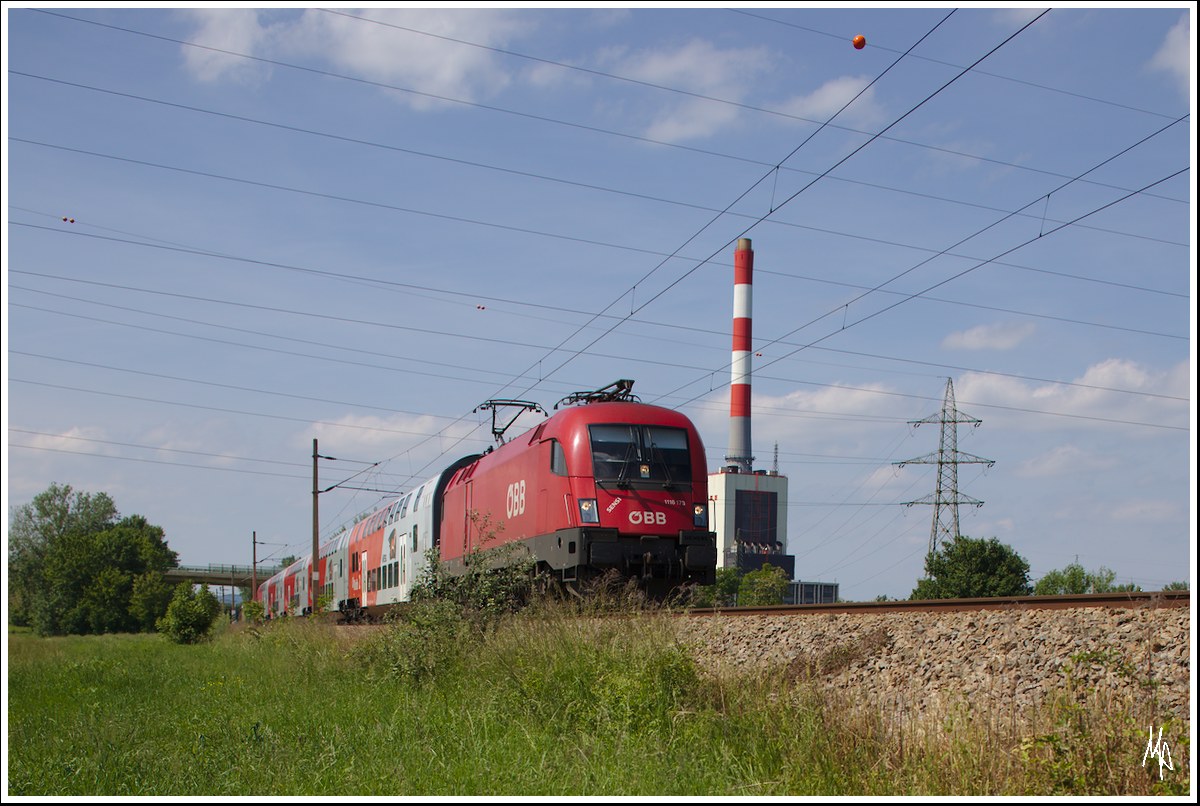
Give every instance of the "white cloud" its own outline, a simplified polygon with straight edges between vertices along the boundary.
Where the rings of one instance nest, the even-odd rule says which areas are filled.
[[[678,142],[710,136],[731,123],[736,119],[736,110],[732,107],[696,99],[682,102],[656,118],[646,130],[646,136],[652,139],[668,142]]]
[[[72,427],[58,434],[19,434],[21,444],[41,450],[56,451],[63,451],[71,453],[92,453],[100,455],[110,455],[114,453],[111,447],[106,446],[103,441],[105,434],[103,430],[97,427]]]
[[[759,467],[768,467],[771,447],[777,441],[785,451],[803,445],[803,452],[851,457],[857,454],[880,456],[880,445],[906,440],[909,429],[896,422],[896,397],[878,393],[890,391],[884,384],[870,384],[854,389],[833,386],[799,390],[783,395],[769,395],[756,391],[753,396],[753,438]],[[728,428],[728,392],[715,394],[699,414],[692,415],[703,433],[720,435],[718,442],[705,438],[711,457],[719,463],[718,452],[722,455]]]
[[[720,50],[707,41],[695,39],[673,50],[643,51],[628,57],[622,65],[622,74],[651,83],[673,86],[707,94],[728,93],[740,95],[750,86],[752,77],[770,67],[771,61],[765,48],[760,47]]]
[[[1110,456],[1100,456],[1087,452],[1076,446],[1068,444],[1055,447],[1020,464],[1015,471],[1018,476],[1027,477],[1054,477],[1075,471],[1085,466],[1092,471],[1114,468],[1118,462]]]
[[[1167,72],[1177,81],[1181,90],[1186,96],[1190,94],[1190,19],[1189,14],[1185,12],[1167,34],[1162,45],[1152,58],[1149,64],[1150,68]]]
[[[367,20],[310,9],[298,17],[250,10],[215,9],[189,12],[201,27],[191,38],[206,45],[255,56],[293,60],[324,60],[334,71],[344,71],[370,80],[407,86],[422,92],[469,100],[498,91],[510,82],[509,66],[489,48],[505,44],[515,33],[529,34],[530,22],[509,12],[488,10],[446,11],[431,9],[396,10],[375,9],[363,15]],[[188,64],[196,78],[209,81],[240,76],[262,68],[247,60],[208,51],[184,48]],[[424,96],[403,93],[393,96],[419,109],[438,103]]]
[[[1011,421],[1029,429],[1055,428],[1060,429],[1073,425],[1083,428],[1094,427],[1097,421],[1123,421],[1178,428],[1187,428],[1189,367],[1187,361],[1165,370],[1154,370],[1126,359],[1109,359],[1088,367],[1081,377],[1063,380],[1071,383],[1033,383],[1003,376],[978,373],[966,373],[955,381],[956,401],[973,415],[983,417],[984,413],[968,409],[972,402],[1020,410],[1020,416]],[[1023,410],[1059,413],[1066,416],[1031,417]],[[997,411],[989,418],[1008,417],[1005,411]],[[1105,430],[1111,429],[1113,422],[1107,422]]]
[[[1042,9],[1038,8],[1010,8],[995,11],[993,15],[999,27],[1005,31],[1025,25],[1038,16]]]
[[[310,9],[303,17],[303,35],[292,44],[302,53],[323,54],[336,66],[374,80],[408,83],[424,92],[470,100],[497,91],[508,84],[510,77],[506,63],[492,51],[450,40],[460,40],[488,47],[503,45],[518,31],[528,32],[528,24],[522,25],[511,13],[490,10],[442,11],[431,9],[397,10],[375,9],[366,14],[374,23]],[[412,95],[405,100],[418,108],[431,102]],[[414,33],[400,28],[409,28],[429,35]]]
[[[195,9],[182,12],[196,23],[199,28],[188,38],[201,47],[184,47],[182,51],[187,69],[200,81],[211,82],[223,79],[245,81],[261,75],[265,69],[263,65],[233,54],[255,55],[268,35],[268,29],[260,24],[258,11],[240,9]]]
[[[1109,513],[1110,517],[1116,520],[1133,521],[1143,525],[1155,522],[1171,522],[1186,518],[1183,502],[1151,499],[1134,499],[1128,501],[1124,501],[1112,507]]]
[[[981,325],[968,330],[950,334],[942,342],[943,348],[978,350],[986,349],[999,350],[1013,349],[1035,332],[1035,324],[1010,322],[987,325]]]
[[[314,423],[304,436],[297,437],[311,448],[311,440],[314,435],[319,441],[337,445],[339,455],[363,461],[379,461],[397,457],[401,458],[387,471],[395,473],[416,472],[427,462],[445,452],[451,456],[437,467],[448,465],[455,458],[487,449],[486,432],[472,435],[479,425],[473,421],[452,422],[444,418],[398,414],[387,416],[365,415],[348,415],[330,423]]]
[[[843,76],[827,82],[809,94],[794,97],[783,104],[783,112],[812,120],[824,121],[830,118],[866,87],[870,80],[866,77]],[[869,122],[881,119],[882,113],[875,101],[874,88],[864,93],[842,114],[842,118],[855,120],[859,122]]]
[[[648,127],[647,136],[660,140],[677,141],[706,137],[741,120],[741,111],[735,104],[746,102],[759,80],[779,65],[766,48],[752,47],[723,50],[706,41],[693,40],[675,49],[632,53],[612,51],[605,55],[618,73],[647,83],[673,87],[731,103],[681,96],[673,102],[666,102]],[[869,78],[845,76],[828,81],[810,93],[794,96],[780,103],[762,102],[787,114],[814,120],[829,119],[868,84]],[[860,122],[878,119],[880,115],[872,90],[865,93],[843,114]]]
[[[672,50],[641,51],[634,53],[609,53],[606,58],[618,60],[613,70],[622,75],[651,84],[674,87],[698,94],[737,103],[744,100],[757,78],[771,68],[772,61],[767,50],[761,47],[722,50],[707,41],[694,39]],[[680,95],[676,100],[665,102],[647,128],[647,136],[661,140],[676,141],[706,137],[737,120],[739,110],[730,104]]]

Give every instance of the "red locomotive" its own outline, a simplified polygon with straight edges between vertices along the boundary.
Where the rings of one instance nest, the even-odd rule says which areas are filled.
[[[700,436],[688,418],[675,411],[641,403],[631,394],[632,381],[623,380],[597,391],[573,394],[558,403],[567,406],[519,438],[503,443],[503,429],[492,426],[500,447],[461,459],[320,547],[318,590],[343,617],[352,618],[409,598],[413,583],[424,568],[427,548],[434,547],[451,572],[461,571],[471,550],[516,543],[535,558],[540,569],[569,585],[614,570],[660,591],[686,583],[713,584],[716,565],[715,535],[709,528],[706,455]],[[307,612],[311,557],[299,561],[262,584],[255,596],[270,614]],[[491,401],[483,407],[514,405],[541,409],[523,401]]]

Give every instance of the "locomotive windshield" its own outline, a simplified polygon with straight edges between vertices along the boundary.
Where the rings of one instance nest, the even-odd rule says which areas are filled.
[[[658,426],[621,424],[617,425],[590,425],[590,432],[594,475],[597,482],[608,482],[620,487],[642,486],[645,482],[669,488],[677,484],[691,484],[692,474],[687,433],[684,429]]]

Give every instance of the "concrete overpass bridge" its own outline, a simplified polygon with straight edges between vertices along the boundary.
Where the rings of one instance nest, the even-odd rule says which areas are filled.
[[[252,567],[248,565],[210,565],[204,566],[181,566],[167,570],[164,575],[169,583],[191,582],[196,584],[206,583],[210,586],[227,586],[241,588],[250,588],[252,581]],[[256,580],[260,583],[281,570],[282,566],[259,566]]]

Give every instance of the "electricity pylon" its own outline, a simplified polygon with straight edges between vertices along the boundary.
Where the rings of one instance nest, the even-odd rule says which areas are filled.
[[[984,502],[959,493],[957,477],[957,465],[965,463],[982,463],[992,467],[995,461],[963,453],[957,450],[957,424],[967,423],[977,427],[982,421],[964,414],[956,408],[952,379],[948,379],[942,408],[939,413],[918,421],[908,421],[913,426],[929,423],[941,423],[940,445],[938,451],[924,456],[895,463],[901,468],[906,464],[938,464],[936,491],[933,495],[905,503],[907,507],[917,504],[933,504],[934,510],[929,549],[930,554],[936,552],[939,536],[952,539],[959,535],[959,504],[981,506]]]

